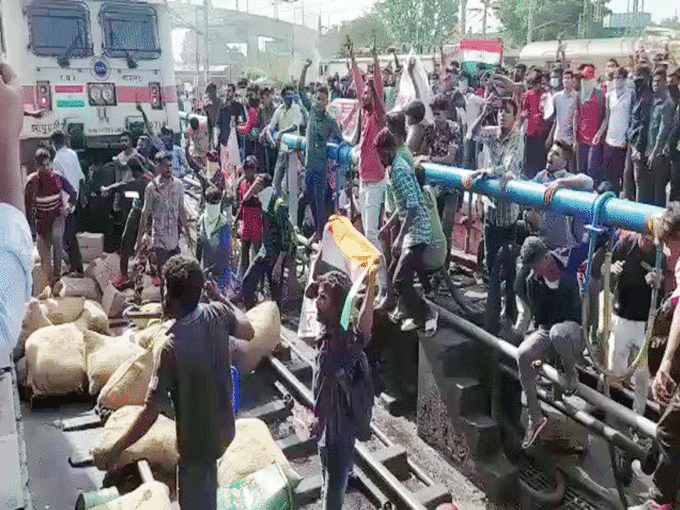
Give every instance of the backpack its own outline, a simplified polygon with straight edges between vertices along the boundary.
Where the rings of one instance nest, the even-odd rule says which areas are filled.
[[[362,351],[354,365],[347,372],[343,369],[337,380],[349,398],[350,409],[356,425],[356,436],[359,441],[368,441],[371,437],[371,427],[372,411],[374,403],[374,390],[372,374],[366,354]]]

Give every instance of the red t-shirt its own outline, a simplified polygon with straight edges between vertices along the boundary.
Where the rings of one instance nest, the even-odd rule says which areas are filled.
[[[241,202],[241,213],[240,211],[241,227],[239,233],[242,241],[250,241],[258,243],[261,242],[263,234],[263,227],[262,206],[259,199],[256,195],[251,196],[247,201],[243,201],[244,196],[252,184],[245,179],[240,183],[239,192],[239,198]]]
[[[543,112],[541,106],[541,98],[544,91],[542,90],[537,91],[533,89],[529,89],[526,94],[522,106],[522,112],[521,117],[527,119],[526,135],[530,137],[544,137],[549,131],[547,122],[543,119]]]
[[[577,127],[578,129],[577,139],[578,143],[587,144],[592,145],[592,141],[600,126],[600,114],[602,105],[601,102],[601,90],[597,87],[593,89],[591,97],[584,103],[579,102]]]

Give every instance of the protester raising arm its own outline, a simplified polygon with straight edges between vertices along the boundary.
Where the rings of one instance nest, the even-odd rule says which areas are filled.
[[[300,78],[298,82],[298,91],[302,102],[305,109],[310,113],[312,109],[312,104],[308,94],[305,88],[306,78],[307,72],[309,68],[312,64],[312,60],[308,58],[305,62],[301,74]]]

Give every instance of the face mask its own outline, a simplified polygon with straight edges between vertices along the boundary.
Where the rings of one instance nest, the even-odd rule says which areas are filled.
[[[213,204],[206,203],[205,210],[208,221],[213,221],[217,219],[220,215],[221,211],[221,203]]]
[[[559,86],[559,78],[551,78],[550,83],[551,87],[554,89],[558,88]]]
[[[626,89],[630,91],[636,90],[635,89],[635,83],[633,79],[631,78],[630,78],[626,80]]]

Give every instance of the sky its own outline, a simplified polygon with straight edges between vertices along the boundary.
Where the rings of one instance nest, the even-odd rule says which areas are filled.
[[[304,21],[309,26],[316,26],[319,14],[321,14],[322,24],[327,25],[329,21],[333,24],[360,16],[363,12],[368,12],[376,0],[304,0],[288,1],[276,0],[278,5],[279,17],[287,21],[293,21],[294,16],[296,23],[301,23],[304,10]],[[227,8],[236,8],[237,1],[239,10],[248,9],[250,13],[270,16],[274,15],[274,0],[212,0],[213,6]],[[657,22],[680,13],[680,3],[673,0],[639,0],[644,2],[646,12],[651,12],[653,21]],[[614,12],[626,12],[628,3],[632,0],[610,0],[609,7]],[[468,8],[472,9],[481,7],[481,2],[477,0],[469,0]],[[478,18],[477,23],[481,28],[481,14],[469,13],[468,17]],[[192,3],[202,3],[202,0],[191,0]],[[473,30],[478,27],[473,26]]]
[[[273,0],[212,0],[212,5],[219,8],[236,9],[238,4],[238,10],[255,14],[273,17],[275,12],[274,2],[277,2],[278,16],[280,20],[307,25],[316,29],[320,15],[322,26],[327,27],[358,17],[370,10],[377,0],[297,0],[293,1]],[[645,12],[651,12],[653,21],[658,22],[676,15],[680,15],[680,3],[676,0],[639,0],[644,2]],[[467,21],[468,27],[472,26],[473,32],[481,32],[482,18],[480,0],[468,0],[468,10]],[[610,0],[608,7],[615,13],[627,12],[629,0]],[[177,31],[173,36],[173,47],[176,58],[181,50],[183,35],[182,31]],[[498,22],[491,14],[487,21],[488,30],[493,30],[499,26]],[[188,3],[197,4],[203,4],[203,0],[182,0]]]

